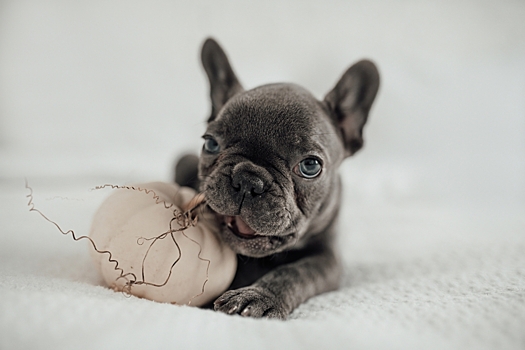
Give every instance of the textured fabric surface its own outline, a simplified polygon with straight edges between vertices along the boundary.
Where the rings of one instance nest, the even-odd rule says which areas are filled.
[[[227,316],[208,310],[152,302],[116,293],[104,287],[89,258],[87,245],[64,236],[26,206],[26,191],[22,180],[2,185],[1,206],[4,219],[0,240],[0,349],[92,349],[97,347],[131,349],[167,346],[177,348],[317,348],[367,348],[374,349],[465,348],[522,349],[525,344],[525,218],[519,210],[502,210],[418,203],[369,203],[346,199],[341,226],[340,248],[345,264],[344,282],[340,290],[315,297],[299,307],[286,322]],[[69,184],[62,179],[56,182],[34,181],[35,205],[66,229],[72,228],[81,235],[88,230],[90,216],[104,194],[87,191],[98,178]]]

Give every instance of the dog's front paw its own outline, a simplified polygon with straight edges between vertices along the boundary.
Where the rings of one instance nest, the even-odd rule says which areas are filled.
[[[282,319],[286,319],[289,313],[285,308],[280,300],[271,292],[260,287],[251,286],[239,289],[227,291],[214,302],[214,309],[229,314],[238,314],[242,316],[253,317],[258,318],[262,317]]]

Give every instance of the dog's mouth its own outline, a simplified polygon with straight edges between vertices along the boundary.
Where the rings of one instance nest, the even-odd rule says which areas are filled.
[[[221,227],[220,234],[227,244],[238,254],[253,257],[263,257],[281,251],[294,242],[297,237],[296,232],[288,232],[280,234],[276,233],[272,234],[256,231],[257,229],[252,227],[243,216],[237,215],[224,215],[216,213],[217,222]]]
[[[224,216],[224,221],[229,230],[234,234],[239,237],[245,239],[252,239],[262,236],[258,234],[239,216]]]

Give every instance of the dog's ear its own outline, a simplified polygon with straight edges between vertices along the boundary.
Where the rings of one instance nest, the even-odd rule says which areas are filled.
[[[229,99],[236,94],[243,91],[243,89],[231,67],[225,53],[216,41],[209,37],[204,43],[201,52],[201,60],[210,82],[210,94],[212,105],[212,111],[208,121],[209,122],[215,119],[219,111],[226,102]]]
[[[367,60],[362,60],[350,67],[343,75],[336,85],[326,96],[324,100],[337,124],[341,130],[346,150],[346,156],[352,155],[362,147],[363,143],[362,132],[368,116],[369,111],[376,96],[379,86],[379,73],[374,63]]]

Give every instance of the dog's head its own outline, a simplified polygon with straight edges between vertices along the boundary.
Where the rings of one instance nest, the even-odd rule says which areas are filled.
[[[201,190],[205,192],[208,204],[218,215],[221,225],[221,236],[237,254],[255,257],[261,257],[282,251],[293,246],[300,247],[303,237],[318,234],[333,220],[338,207],[339,190],[337,170],[343,159],[359,150],[363,144],[362,131],[379,86],[379,75],[374,64],[369,61],[361,61],[349,68],[323,101],[319,101],[303,88],[292,84],[272,84],[245,91],[233,71],[224,52],[214,40],[208,38],[202,49],[202,62],[209,79],[211,88],[212,113],[208,120],[199,167]]]

